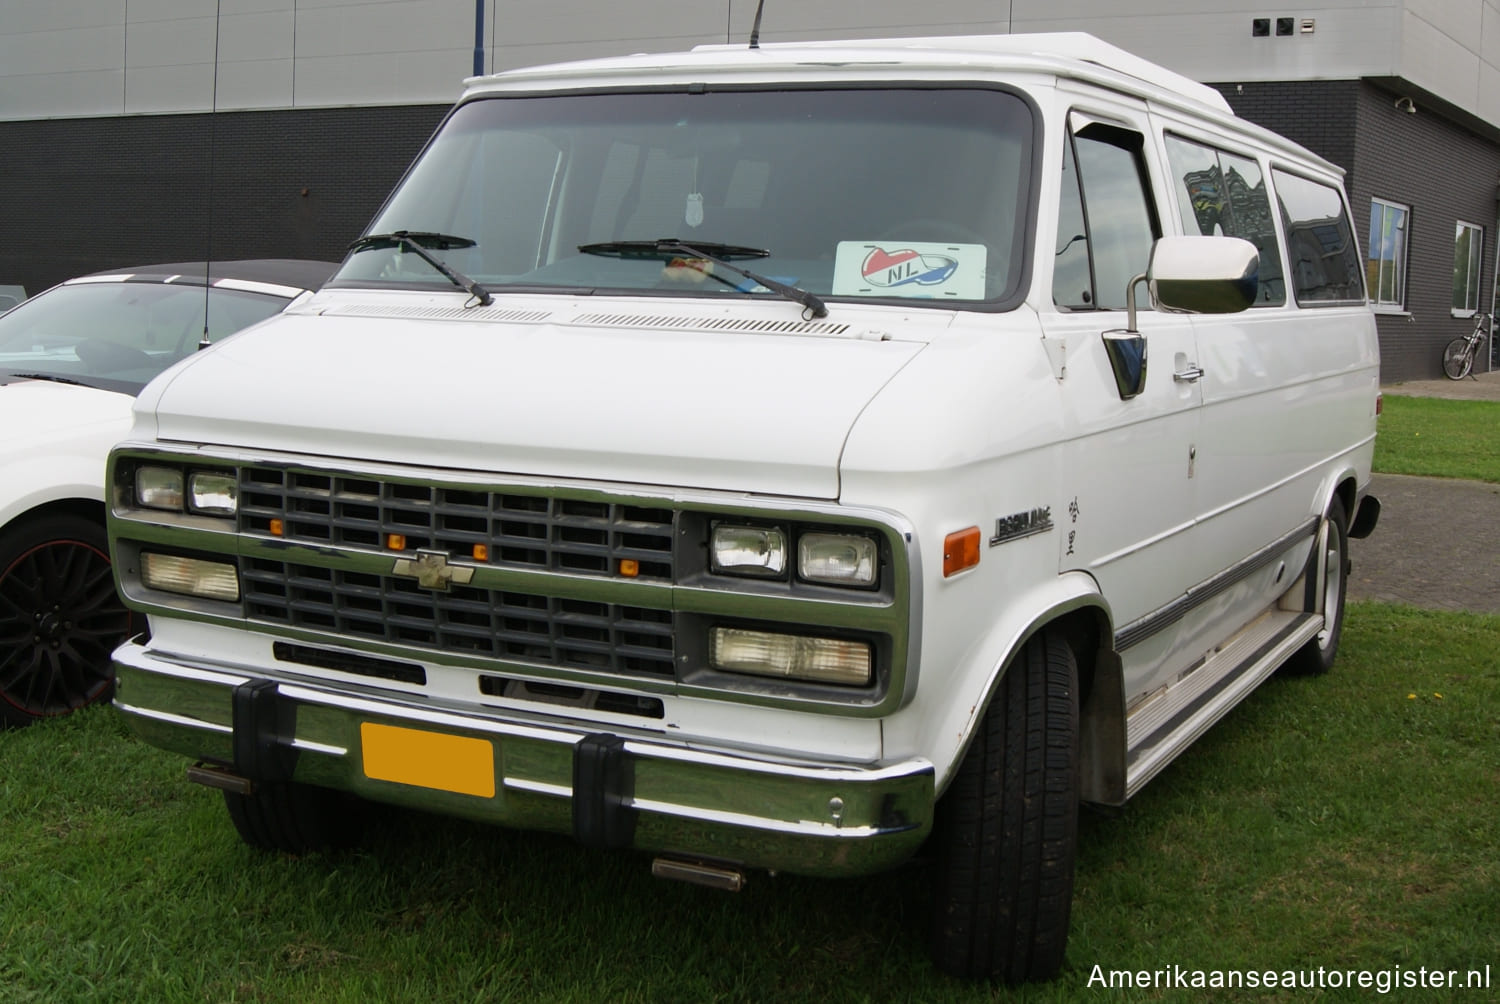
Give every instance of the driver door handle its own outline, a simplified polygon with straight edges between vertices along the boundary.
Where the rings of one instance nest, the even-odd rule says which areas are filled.
[[[1174,381],[1182,383],[1189,383],[1196,382],[1204,376],[1204,370],[1196,364],[1192,364],[1181,370],[1174,372],[1173,377]]]

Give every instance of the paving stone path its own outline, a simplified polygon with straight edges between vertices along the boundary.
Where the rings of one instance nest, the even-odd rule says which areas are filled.
[[[1375,532],[1367,539],[1350,541],[1352,564],[1349,597],[1401,603],[1425,608],[1500,613],[1500,485],[1459,480],[1375,474],[1370,489],[1382,502],[1382,514]],[[1468,400],[1500,401],[1500,369],[1460,381],[1435,380],[1386,385],[1382,389],[1385,394]]]
[[[1381,518],[1373,534],[1362,540],[1350,540],[1352,567],[1348,588],[1348,598],[1380,600],[1425,608],[1500,613],[1500,484],[1385,474],[1374,474],[1370,491],[1382,502]]]

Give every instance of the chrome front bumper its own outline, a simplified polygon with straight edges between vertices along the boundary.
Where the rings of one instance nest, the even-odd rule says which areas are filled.
[[[129,642],[113,656],[117,680],[115,703],[140,738],[153,745],[228,769],[250,780],[288,780],[350,792],[363,798],[516,827],[574,834],[582,843],[813,875],[858,875],[883,870],[913,855],[930,830],[934,798],[934,767],[922,758],[876,767],[781,762],[730,751],[705,751],[653,735],[611,734],[449,710],[261,677],[251,670],[180,661]]]

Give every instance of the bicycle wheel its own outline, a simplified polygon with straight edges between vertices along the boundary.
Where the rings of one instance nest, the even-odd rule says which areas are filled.
[[[1460,380],[1467,376],[1473,364],[1473,354],[1470,349],[1470,341],[1466,336],[1453,339],[1446,347],[1443,356],[1443,369],[1446,376],[1453,380]]]

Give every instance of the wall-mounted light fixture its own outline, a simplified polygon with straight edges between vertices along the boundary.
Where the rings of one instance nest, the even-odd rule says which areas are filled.
[[[1408,95],[1397,98],[1394,104],[1395,110],[1404,111],[1410,114],[1416,114],[1417,110],[1413,100]]]

